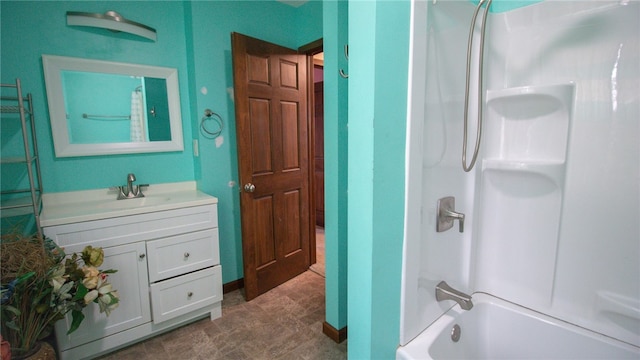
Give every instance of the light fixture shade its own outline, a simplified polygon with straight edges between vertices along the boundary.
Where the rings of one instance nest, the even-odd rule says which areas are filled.
[[[155,41],[157,40],[156,30],[148,26],[126,19],[114,11],[109,11],[104,14],[69,11],[67,13],[67,25],[95,27],[102,28],[118,32],[125,32],[140,36]]]

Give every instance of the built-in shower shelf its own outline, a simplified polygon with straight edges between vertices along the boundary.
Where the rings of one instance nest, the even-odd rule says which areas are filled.
[[[571,105],[570,100],[573,94],[574,85],[570,83],[568,84],[527,86],[487,91],[486,100],[488,105],[493,108],[500,114],[506,117],[514,120],[521,119],[533,119],[552,114]]]
[[[557,186],[561,186],[564,180],[565,168],[565,163],[556,161],[521,161],[498,159],[484,159],[482,164],[483,168],[483,171],[488,171],[495,170],[503,172],[513,172],[528,173],[543,176],[553,181]]]
[[[518,170],[546,174],[561,184],[563,170],[561,165],[565,162],[571,118],[573,111],[573,103],[574,85],[570,83],[557,85],[536,85],[487,91],[487,109],[485,135],[485,157],[489,159],[501,159],[509,162],[496,164],[492,162],[487,166],[492,167],[498,166],[502,170]]]

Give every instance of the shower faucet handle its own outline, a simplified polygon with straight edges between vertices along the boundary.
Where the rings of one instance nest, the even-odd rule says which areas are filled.
[[[464,230],[464,226],[465,214],[455,211],[455,198],[451,196],[439,199],[437,205],[437,212],[436,231],[441,232],[445,231],[453,227],[453,222],[457,219],[459,222],[459,231],[461,234]]]
[[[464,232],[464,222],[465,216],[464,214],[449,210],[445,210],[444,212],[445,216],[449,217],[455,220],[456,218],[459,222],[459,231],[460,233]]]

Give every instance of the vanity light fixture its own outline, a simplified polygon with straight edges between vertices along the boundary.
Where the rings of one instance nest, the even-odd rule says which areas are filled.
[[[108,29],[115,32],[125,32],[140,36],[155,41],[157,38],[155,29],[140,23],[129,20],[114,11],[107,11],[105,14],[69,11],[67,13],[67,25],[82,26],[95,27]]]

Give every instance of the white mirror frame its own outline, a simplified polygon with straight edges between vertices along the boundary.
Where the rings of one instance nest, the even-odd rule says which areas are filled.
[[[67,157],[159,152],[184,151],[179,90],[177,69],[153,66],[96,60],[48,55],[42,55],[52,132],[56,157]],[[171,131],[171,141],[133,142],[86,144],[75,144],[70,142],[69,137],[65,103],[60,72],[67,71],[77,71],[161,78],[166,80]]]

